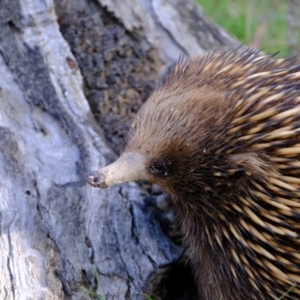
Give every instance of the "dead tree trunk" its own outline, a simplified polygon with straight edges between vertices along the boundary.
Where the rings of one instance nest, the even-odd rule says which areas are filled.
[[[122,141],[134,114],[152,91],[160,73],[181,54],[190,55],[224,47],[236,46],[237,42],[221,29],[206,18],[200,8],[191,1],[183,0],[169,1],[153,0],[66,0],[57,2],[36,0],[1,0],[0,5],[0,237],[1,256],[0,299],[89,299],[89,295],[82,287],[101,294],[101,288],[106,299],[145,299],[142,293],[152,294],[170,265],[180,257],[183,251],[165,236],[154,216],[154,212],[146,207],[143,200],[147,192],[137,185],[120,185],[106,190],[96,189],[86,185],[85,179],[90,170],[98,169],[114,159],[122,146]],[[100,277],[100,285],[95,281],[94,264]]]

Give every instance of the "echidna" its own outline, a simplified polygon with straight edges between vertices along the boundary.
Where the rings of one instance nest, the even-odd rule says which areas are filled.
[[[289,291],[284,299],[300,299],[300,134],[300,65],[296,58],[276,59],[272,56],[265,56],[254,50],[232,50],[219,53],[213,53],[180,61],[167,75],[160,86],[140,109],[132,126],[125,151],[117,161],[89,177],[88,182],[95,187],[107,187],[113,184],[137,180],[146,180],[159,185],[172,195],[187,253],[195,272],[195,278],[199,293],[199,299],[205,300],[262,299],[276,299]]]

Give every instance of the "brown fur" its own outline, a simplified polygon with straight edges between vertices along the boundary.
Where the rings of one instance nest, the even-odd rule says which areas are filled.
[[[258,52],[248,50],[242,53],[234,51],[191,58],[181,62],[169,73],[162,84],[141,108],[133,125],[125,152],[138,152],[146,158],[146,166],[149,180],[160,185],[172,194],[188,255],[193,266],[200,299],[206,300],[275,299],[294,286],[285,299],[295,299],[300,297],[300,243],[299,239],[300,219],[300,134],[300,66],[296,59],[275,60],[268,56],[260,56]]]

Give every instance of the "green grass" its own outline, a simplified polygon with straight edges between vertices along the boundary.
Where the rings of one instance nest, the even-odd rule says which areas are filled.
[[[95,265],[93,265],[95,277],[96,278],[97,290],[99,293],[99,294],[91,290],[84,287],[81,287],[81,289],[87,293],[88,295],[94,299],[101,300],[105,300],[104,292],[103,291],[101,285],[99,274]],[[155,300],[146,294],[144,293],[143,293],[143,297],[144,296],[146,300]]]
[[[294,285],[290,287],[288,291],[284,293],[281,297],[278,298],[278,300],[283,300],[285,297],[286,296],[292,291],[295,285]]]
[[[143,295],[145,298],[145,300],[155,300],[146,294],[144,293],[143,293]]]
[[[82,287],[82,291],[83,290],[93,298],[96,299],[101,300],[105,300],[105,297],[101,286],[99,274],[98,274],[96,266],[94,264],[94,272],[96,280],[97,288],[100,294],[98,294],[95,292],[84,287]]]
[[[288,27],[287,23],[288,1],[284,0],[196,0],[200,5],[208,16],[225,29],[231,34],[235,36],[242,42],[247,45],[253,45],[267,53],[274,53],[280,51],[278,55],[279,57],[288,56],[290,53],[288,46]]]

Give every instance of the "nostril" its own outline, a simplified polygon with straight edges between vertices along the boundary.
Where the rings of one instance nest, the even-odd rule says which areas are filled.
[[[105,188],[108,186],[106,182],[106,177],[105,175],[100,173],[100,174],[97,172],[95,172],[88,176],[87,181],[88,184],[94,187],[98,187]]]
[[[99,181],[99,177],[96,177],[92,178],[92,181],[95,183],[99,183],[100,179]]]

